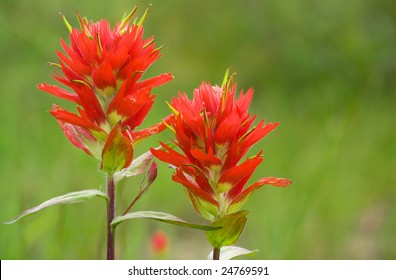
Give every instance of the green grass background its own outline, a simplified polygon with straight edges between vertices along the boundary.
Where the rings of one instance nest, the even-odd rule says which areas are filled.
[[[175,78],[172,82],[155,90],[158,95],[156,103],[145,124],[149,126],[170,112],[165,104],[180,90],[190,94],[204,80],[220,84],[227,66],[236,72],[239,89],[253,87],[256,93],[250,111],[270,122],[280,121],[280,126],[252,149],[250,156],[263,148],[265,159],[251,180],[267,176],[287,177],[294,181],[287,189],[264,187],[255,193],[244,208],[250,211],[246,227],[237,245],[260,251],[249,259],[396,259],[396,94],[396,2],[389,0],[371,0],[207,1],[151,1],[152,7],[145,25],[145,36],[155,35],[157,45],[163,45],[162,58],[147,72],[147,77],[165,72],[172,72]],[[105,177],[98,170],[98,162],[70,144],[48,111],[53,102],[71,109],[70,104],[37,90],[35,85],[41,82],[52,83],[53,68],[46,66],[47,61],[57,61],[55,51],[60,49],[59,38],[67,39],[68,33],[58,14],[62,12],[75,27],[79,24],[73,14],[77,11],[95,21],[105,17],[113,24],[119,20],[124,12],[133,8],[135,1],[127,0],[112,1],[42,0],[31,1],[0,0],[0,124],[0,221],[4,222],[22,211],[57,195],[88,188],[104,188]],[[105,202],[97,197],[82,204],[54,206],[11,225],[0,225],[0,259],[101,259],[105,257]],[[150,236],[158,228],[170,235],[171,245],[167,259],[204,259],[211,249],[202,232],[146,220],[134,220],[120,225],[117,230],[117,257],[123,259],[150,259],[155,257],[150,250]],[[165,211],[191,221],[205,223],[194,212],[181,186],[171,181],[172,171],[159,162],[159,176],[149,192],[139,201],[134,210]],[[118,186],[118,211],[122,211],[136,194],[140,177],[127,180]],[[171,137],[169,131],[153,137],[135,150],[137,155]],[[150,1],[139,1],[141,14]]]

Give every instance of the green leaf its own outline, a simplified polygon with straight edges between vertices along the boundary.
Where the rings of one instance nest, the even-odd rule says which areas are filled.
[[[114,173],[114,177],[117,182],[126,177],[136,176],[144,172],[144,171],[150,163],[153,158],[153,156],[150,151],[147,152],[141,155],[132,161],[132,163],[127,168],[123,169],[121,171]]]
[[[37,206],[26,210],[12,220],[5,222],[5,224],[10,224],[14,223],[23,217],[34,213],[50,206],[60,204],[71,204],[83,202],[88,199],[97,196],[107,199],[107,195],[101,191],[93,189],[88,189],[90,190],[85,190],[68,193],[48,200]]]
[[[229,260],[239,256],[249,255],[253,255],[259,251],[257,250],[253,250],[253,251],[243,248],[236,246],[225,246],[221,248],[220,253],[220,260]],[[212,260],[213,256],[213,249],[209,254],[207,258],[208,260]]]
[[[211,231],[221,229],[221,226],[200,225],[198,224],[189,223],[177,217],[167,213],[162,212],[150,211],[137,211],[139,212],[134,212],[126,214],[121,216],[115,217],[111,224],[114,228],[120,223],[126,220],[133,219],[138,219],[142,218],[151,219],[171,224],[190,228],[202,230],[207,231]]]
[[[221,248],[224,246],[232,245],[237,242],[242,232],[247,219],[246,216],[249,212],[245,210],[236,213],[230,214],[226,216],[220,218],[211,224],[213,226],[219,226],[223,227],[220,230],[216,231],[207,232],[206,235],[207,239],[214,248]]]
[[[153,157],[152,153],[149,151],[145,153],[134,159],[133,160],[129,167],[125,168],[114,174],[114,177],[116,181],[120,181],[122,179],[126,177],[136,176],[144,172],[152,161]],[[175,145],[175,144],[171,142],[166,144],[170,147],[176,146]],[[154,148],[157,150],[163,150],[163,146],[158,146],[160,147]]]

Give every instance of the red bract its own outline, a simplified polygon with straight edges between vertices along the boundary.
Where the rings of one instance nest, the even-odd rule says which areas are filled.
[[[162,143],[163,150],[150,150],[157,158],[174,166],[176,170],[173,176],[173,180],[184,185],[197,212],[206,218],[212,221],[220,217],[236,212],[241,208],[253,191],[266,184],[283,187],[289,185],[292,181],[281,178],[263,178],[249,186],[245,186],[256,168],[263,160],[261,152],[254,156],[241,161],[251,147],[276,127],[278,123],[264,123],[263,119],[256,126],[252,127],[256,116],[251,116],[248,111],[254,91],[250,89],[245,93],[241,92],[236,99],[236,85],[232,85],[232,78],[223,84],[222,88],[205,83],[195,90],[193,99],[189,100],[185,94],[179,93],[178,98],[174,98],[170,105],[174,115],[167,123],[169,127],[175,134],[175,143],[182,151],[182,154]]]
[[[81,29],[72,28],[64,17],[64,21],[70,32],[70,45],[61,39],[61,43],[64,52],[58,51],[59,63],[54,65],[61,70],[55,72],[54,79],[70,89],[66,90],[56,85],[39,84],[37,88],[66,100],[71,101],[77,105],[77,113],[72,113],[54,104],[50,112],[56,118],[68,139],[77,147],[98,159],[102,159],[102,149],[106,142],[107,147],[118,146],[107,142],[108,136],[112,131],[129,140],[133,145],[147,137],[162,130],[166,127],[161,123],[139,131],[134,131],[143,121],[153,105],[154,95],[151,95],[151,89],[170,81],[173,77],[168,73],[144,80],[140,80],[148,67],[160,57],[159,49],[155,45],[153,37],[143,40],[143,28],[142,24],[147,14],[147,10],[138,24],[129,24],[130,20],[135,12],[136,8],[126,16],[111,29],[110,24],[105,19],[98,22],[89,21],[77,14]],[[132,155],[132,149],[122,149],[129,152],[124,162],[129,163]],[[119,128],[114,132],[113,129],[117,124],[121,124]],[[116,135],[112,135],[112,139],[121,139]]]

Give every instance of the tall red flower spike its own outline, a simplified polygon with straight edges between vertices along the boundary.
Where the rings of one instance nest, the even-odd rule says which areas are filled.
[[[161,123],[139,131],[134,131],[143,121],[153,105],[154,95],[151,95],[151,89],[161,85],[173,79],[172,75],[168,73],[144,80],[140,80],[145,72],[160,56],[159,49],[155,47],[154,38],[143,39],[143,22],[147,15],[147,10],[138,23],[130,24],[130,21],[138,7],[126,16],[111,29],[110,24],[104,19],[98,22],[89,21],[77,14],[81,29],[72,28],[63,16],[63,19],[70,32],[70,44],[60,40],[64,52],[58,51],[59,63],[54,65],[58,67],[61,72],[55,71],[54,79],[70,89],[68,91],[56,85],[38,84],[39,89],[77,104],[77,113],[72,113],[54,104],[51,113],[57,120],[65,134],[72,144],[98,159],[102,161],[103,147],[119,147],[118,143],[109,143],[109,140],[116,139],[119,143],[124,138],[134,145],[150,135],[157,133],[164,129],[165,125]],[[129,164],[134,150],[123,145],[120,153],[125,153],[125,164]],[[109,151],[114,154],[118,151]]]
[[[162,150],[150,149],[155,157],[174,166],[176,170],[173,176],[173,181],[183,184],[196,211],[207,219],[213,221],[221,217],[237,212],[255,190],[266,184],[282,187],[288,186],[292,182],[286,179],[269,177],[261,179],[249,186],[245,186],[259,164],[263,161],[262,152],[241,162],[242,159],[251,147],[276,127],[279,123],[264,123],[263,119],[254,128],[252,125],[256,117],[249,114],[248,110],[254,92],[251,88],[245,93],[241,92],[237,99],[235,95],[237,86],[232,83],[233,78],[228,79],[228,73],[221,88],[203,82],[199,88],[195,90],[193,100],[189,100],[185,94],[181,94],[172,100],[170,107],[174,114],[172,118],[168,120],[167,125],[175,134],[175,143],[183,151],[180,153],[161,142]]]

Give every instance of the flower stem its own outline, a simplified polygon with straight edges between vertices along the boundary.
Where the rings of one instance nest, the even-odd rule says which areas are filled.
[[[109,174],[107,176],[107,193],[108,197],[107,208],[107,259],[110,260],[114,260],[115,258],[115,241],[114,243],[115,235],[115,229],[112,228],[111,223],[113,220],[115,216],[115,184],[114,180],[113,175]]]
[[[141,190],[136,197],[132,202],[126,209],[123,213],[122,215],[126,215],[130,210],[133,206],[143,194],[143,193]]]
[[[219,260],[220,258],[220,248],[214,248],[213,253],[213,260]]]

